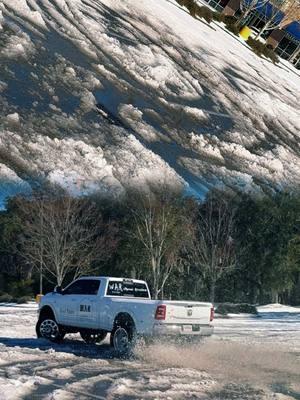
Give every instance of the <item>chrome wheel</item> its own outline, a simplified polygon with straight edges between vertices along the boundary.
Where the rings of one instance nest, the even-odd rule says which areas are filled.
[[[119,327],[119,329],[118,327],[114,333],[113,340],[114,349],[121,354],[125,354],[129,351],[130,347],[130,343],[128,333],[125,328]]]
[[[58,338],[60,334],[58,325],[55,320],[50,319],[46,319],[40,323],[40,333],[42,337],[49,339],[53,341],[57,339]]]

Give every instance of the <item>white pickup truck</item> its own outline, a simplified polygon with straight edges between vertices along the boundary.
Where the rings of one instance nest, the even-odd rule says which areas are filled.
[[[212,304],[203,302],[179,301],[151,300],[149,289],[147,283],[141,280],[105,277],[82,277],[73,282],[63,290],[59,288],[41,298],[39,306],[39,316],[36,328],[37,336],[46,338],[55,342],[61,341],[65,334],[79,332],[84,340],[88,343],[101,342],[110,331],[111,335],[111,345],[120,353],[126,353],[132,346],[137,336],[141,336],[154,338],[164,335],[180,335],[207,336],[213,333],[212,323],[214,310]]]

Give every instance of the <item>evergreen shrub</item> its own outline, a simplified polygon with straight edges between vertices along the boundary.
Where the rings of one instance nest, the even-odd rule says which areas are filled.
[[[227,25],[236,25],[237,21],[236,17],[227,15],[224,15],[223,18],[224,23]]]
[[[215,11],[211,14],[213,14],[213,20],[214,20],[218,22],[225,22],[225,17],[227,17],[223,14],[216,11]]]
[[[230,20],[226,20],[226,18],[225,17],[224,22],[225,24],[227,29],[235,35],[238,36],[240,31],[240,29],[236,24],[235,18],[234,21]]]
[[[204,19],[207,23],[211,23],[214,17],[214,13],[207,7],[206,6],[202,6],[201,8],[200,6],[197,12],[197,16]]]
[[[26,279],[24,280],[16,281],[11,283],[9,286],[9,293],[10,293],[15,297],[19,298],[25,296],[32,296],[33,294],[32,287],[33,281],[30,279]]]
[[[16,303],[19,304],[23,304],[33,300],[32,297],[28,296],[23,296],[21,297],[17,299],[16,298]]]
[[[11,296],[11,295],[7,293],[2,293],[4,294],[0,295],[0,303],[8,303],[13,302],[14,298],[13,300],[13,296]]]
[[[275,53],[272,47],[268,45],[263,43],[259,40],[254,39],[250,37],[249,37],[247,41],[247,44],[252,48],[253,52],[259,56],[260,57],[264,56],[267,58],[271,59],[271,61],[275,64],[279,62],[279,58],[278,57]]]
[[[255,306],[247,303],[241,303],[237,304],[231,303],[221,303],[216,306],[215,312],[218,314],[225,315],[229,313],[236,314],[244,313],[249,314],[257,314],[257,310]]]

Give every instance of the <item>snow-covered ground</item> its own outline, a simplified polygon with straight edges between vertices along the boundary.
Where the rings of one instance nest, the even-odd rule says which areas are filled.
[[[145,185],[150,181],[172,182],[177,185],[188,184],[188,189],[201,195],[215,184],[252,191],[299,185],[300,181],[300,100],[300,73],[284,62],[275,67],[270,61],[256,57],[244,43],[214,23],[209,26],[203,21],[195,20],[173,0],[0,0],[0,179],[0,191],[2,198],[20,191],[28,191],[33,184],[46,179],[63,185],[75,194],[97,190],[117,195],[129,186]]]
[[[78,335],[70,335],[61,345],[53,345],[41,339],[36,339],[34,329],[37,308],[35,304],[19,305],[1,305],[0,310],[0,400],[39,399],[47,400],[130,399],[205,399],[222,400],[229,399],[249,400],[268,399],[277,400],[300,399],[300,308],[282,307],[278,305],[259,307],[259,317],[252,317],[248,315],[232,316],[227,319],[215,319],[215,335],[198,344],[159,343],[146,347],[141,345],[137,349],[133,358],[129,360],[116,359],[107,341],[103,345],[89,346],[81,342]]]

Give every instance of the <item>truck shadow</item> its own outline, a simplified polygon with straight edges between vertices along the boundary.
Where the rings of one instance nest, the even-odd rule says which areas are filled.
[[[104,342],[103,344],[95,345],[91,345],[85,344],[82,340],[72,339],[66,339],[61,343],[56,344],[50,342],[45,339],[31,338],[16,338],[0,337],[0,345],[4,345],[7,347],[27,349],[34,349],[42,351],[46,353],[52,352],[73,354],[77,356],[82,357],[97,359],[110,359],[119,358],[117,354],[112,347],[108,343]]]

